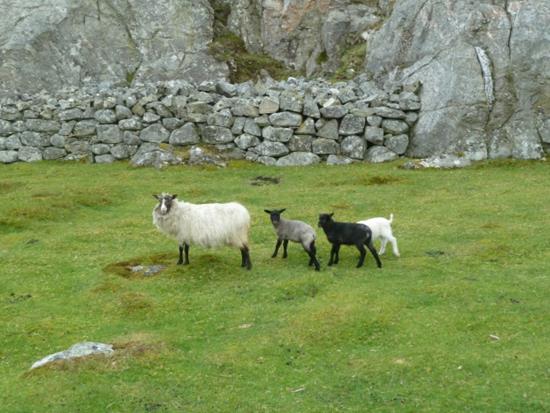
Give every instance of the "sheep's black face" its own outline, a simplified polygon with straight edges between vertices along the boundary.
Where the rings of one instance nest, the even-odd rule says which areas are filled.
[[[174,199],[176,199],[177,195],[163,194],[159,195],[154,195],[154,196],[159,202],[158,207],[157,205],[156,209],[160,214],[161,215],[166,215],[170,212],[173,202]]]
[[[267,213],[270,214],[270,217],[272,224],[277,225],[280,221],[280,214],[286,210],[286,207],[285,209],[275,210],[263,210]]]
[[[324,213],[319,215],[319,219],[318,226],[323,228],[332,221],[332,219],[333,213],[329,214],[324,214]]]

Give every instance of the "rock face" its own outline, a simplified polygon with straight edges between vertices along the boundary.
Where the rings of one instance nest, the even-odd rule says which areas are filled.
[[[550,113],[550,38],[548,30],[550,26],[550,0],[501,1],[431,0],[397,0],[390,16],[381,29],[369,39],[366,67],[368,73],[391,89],[393,80],[411,83],[420,81],[422,85],[420,94],[422,106],[407,152],[408,156],[423,157],[440,154],[462,154],[470,160],[504,157],[537,159],[543,156],[542,138]]]
[[[208,1],[185,0],[156,2],[142,0],[110,1],[80,0],[5,0],[0,15],[0,85],[24,92],[34,92],[42,89],[55,90],[67,85],[80,86],[86,83],[127,84],[137,81],[154,81],[185,77],[198,81],[225,76],[227,72],[225,65],[217,62],[207,54],[207,47],[213,36],[213,15]]]

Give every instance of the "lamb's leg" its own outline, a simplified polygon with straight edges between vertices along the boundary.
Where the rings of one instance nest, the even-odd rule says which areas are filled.
[[[283,247],[284,251],[283,254],[283,258],[287,258],[288,257],[287,250],[288,244],[289,242],[290,241],[285,239],[283,242]]]
[[[399,257],[400,255],[397,244],[397,242],[396,238],[392,236],[389,240],[392,245],[393,253],[395,256]]]
[[[370,242],[366,242],[365,244],[375,259],[377,263],[377,267],[381,269],[382,265],[378,254],[371,240]]]
[[[385,252],[386,245],[388,241],[388,239],[384,237],[382,238],[381,239],[381,247],[379,252],[378,253],[379,255],[383,255]]]
[[[316,258],[316,250],[315,243],[316,242],[312,241],[309,246],[310,247],[307,247],[303,244],[302,244],[305,250],[308,254],[310,258],[308,266],[314,265],[315,266],[315,270],[318,271],[320,270],[320,265],[317,259]]]
[[[337,244],[332,244],[332,246],[330,254],[330,258],[328,264],[328,266],[332,266],[334,261],[334,256],[336,252],[337,248]]]
[[[184,243],[179,245],[179,259],[177,263],[179,265],[185,265],[189,264],[188,254],[189,250],[189,245]],[[185,262],[183,259],[183,252],[185,252]]]
[[[338,264],[339,260],[339,253],[341,245],[340,244],[336,244],[335,259],[334,264]]]
[[[248,246],[245,245],[240,248],[242,260],[242,267],[246,267],[247,270],[251,270],[252,266],[250,258],[249,250]]]
[[[366,255],[366,251],[362,243],[357,243],[356,246],[360,253],[360,257],[358,263],[356,267],[359,268],[364,265],[364,260]]]
[[[272,256],[272,258],[275,258],[277,256],[278,252],[279,249],[282,243],[282,241],[281,239],[277,239],[277,240],[274,252]]]

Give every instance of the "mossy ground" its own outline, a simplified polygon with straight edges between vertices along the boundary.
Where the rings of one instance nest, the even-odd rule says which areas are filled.
[[[0,166],[0,307],[0,404],[2,412],[154,412],[313,412],[326,411],[357,412],[498,412],[546,412],[550,410],[548,365],[550,273],[549,162],[486,162],[463,170],[399,170],[399,162],[381,165],[320,166],[282,169],[234,161],[226,170],[181,166],[161,170],[133,168],[124,163],[101,165],[46,162]],[[357,251],[343,246],[339,265],[327,268],[329,244],[319,231],[318,249],[322,270],[317,273],[307,266],[307,257],[298,245],[290,244],[288,260],[270,258],[276,241],[264,208],[287,208],[286,217],[304,220],[315,226],[318,213],[334,211],[337,219],[354,220],[395,213],[394,231],[403,257],[382,256],[383,268],[378,271],[369,255],[364,268],[356,269]],[[240,252],[230,249],[207,250],[192,246],[189,266],[176,266],[177,244],[152,227],[153,193],[176,192],[180,198],[195,202],[238,200],[249,208],[252,218],[251,243],[252,271],[240,269]],[[118,351],[112,359],[99,357],[46,367],[27,373],[32,362],[82,340],[112,343]],[[124,263],[165,264],[167,268],[154,277],[126,277]],[[259,176],[278,178],[277,185],[252,185]]]

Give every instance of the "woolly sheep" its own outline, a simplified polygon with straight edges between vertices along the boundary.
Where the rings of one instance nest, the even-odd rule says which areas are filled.
[[[378,217],[360,221],[357,223],[368,226],[372,232],[372,240],[373,242],[379,239],[381,240],[381,247],[379,251],[379,256],[385,253],[386,245],[388,241],[392,244],[393,254],[398,257],[400,256],[399,249],[398,251],[397,241],[393,234],[391,225],[393,221],[393,214],[390,214],[390,218],[388,219],[382,217]]]
[[[161,231],[177,240],[179,244],[179,259],[177,264],[189,264],[188,254],[190,245],[197,245],[208,248],[226,245],[240,248],[242,261],[241,266],[250,270],[252,266],[249,251],[249,242],[250,214],[244,206],[236,202],[224,203],[195,204],[176,200],[177,195],[163,193],[159,195],[153,195],[159,202],[153,210],[153,223]],[[183,258],[183,252],[185,252],[185,262]]]
[[[382,266],[377,252],[372,243],[372,234],[370,228],[364,225],[356,223],[341,222],[337,222],[333,220],[334,213],[324,213],[319,215],[319,221],[318,225],[323,228],[328,240],[332,245],[329,262],[328,265],[337,264],[339,260],[339,251],[341,245],[355,245],[361,254],[356,268],[362,267],[366,255],[365,244],[377,262],[378,269]]]
[[[287,209],[271,210],[264,209],[266,213],[270,214],[270,218],[277,235],[277,240],[274,253],[273,252],[272,258],[276,257],[281,244],[283,244],[283,258],[287,258],[287,247],[289,241],[298,242],[300,243],[310,258],[309,265],[314,265],[316,271],[320,271],[320,265],[316,257],[316,250],[315,246],[316,234],[313,228],[309,225],[301,221],[295,220],[288,220],[281,217],[281,214]]]

